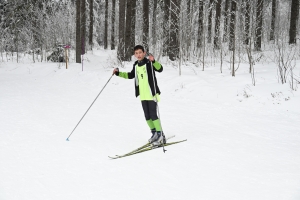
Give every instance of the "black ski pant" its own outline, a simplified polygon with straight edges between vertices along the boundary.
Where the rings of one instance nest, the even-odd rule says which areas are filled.
[[[144,113],[146,120],[150,120],[151,119],[153,121],[158,119],[157,112],[157,103],[154,101],[148,100],[144,100],[146,101],[141,101]]]

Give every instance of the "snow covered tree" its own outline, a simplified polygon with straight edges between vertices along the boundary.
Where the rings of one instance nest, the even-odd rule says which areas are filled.
[[[179,60],[178,66],[185,62],[191,62],[198,66],[203,65],[203,71],[205,66],[226,63],[241,62],[245,61],[251,63],[250,72],[252,73],[254,64],[264,56],[261,52],[272,46],[279,48],[278,44],[297,44],[297,26],[299,26],[299,0],[284,1],[272,0],[265,1],[261,0],[188,0],[184,1],[174,0],[155,0],[151,1],[135,0],[65,0],[61,1],[53,0],[0,0],[0,10],[1,14],[0,25],[0,48],[2,60],[4,55],[2,52],[6,52],[7,60],[19,58],[20,52],[31,54],[33,62],[40,61],[52,54],[53,49],[60,47],[64,44],[71,44],[72,47],[76,47],[76,62],[81,63],[81,55],[85,53],[85,44],[89,44],[90,49],[93,45],[93,39],[105,48],[117,46],[117,54],[119,61],[130,61],[132,54],[132,49],[136,42],[145,46],[146,50],[155,53],[157,58],[161,56],[166,56],[172,61]],[[285,50],[286,46],[281,46],[280,50]],[[235,12],[230,12],[235,5]],[[236,52],[229,54],[228,50]],[[85,37],[87,27],[89,31]],[[232,60],[232,55],[237,57]]]
[[[27,49],[28,48],[32,49],[33,51],[43,43],[41,38],[43,19],[40,12],[43,7],[42,1],[31,0],[25,1],[23,0],[19,1],[13,0],[8,2],[4,1],[0,3],[3,11],[3,15],[1,16],[2,26],[6,32],[3,32],[2,38],[6,40],[1,42],[5,47],[5,51],[17,52],[17,62],[19,57],[19,52]],[[33,56],[34,59],[34,53]]]

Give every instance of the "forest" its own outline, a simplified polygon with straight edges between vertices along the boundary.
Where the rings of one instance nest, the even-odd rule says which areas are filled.
[[[293,90],[295,90],[300,78],[294,71],[296,66],[295,61],[300,59],[300,51],[298,31],[299,27],[299,0],[162,0],[11,0],[0,0],[1,25],[0,56],[0,62],[7,62],[14,59],[18,60],[20,54],[31,54],[33,62],[63,61],[63,49],[64,45],[70,45],[74,53],[74,62],[81,63],[83,54],[94,48],[102,48],[116,51],[119,64],[131,60],[133,47],[138,44],[144,45],[147,52],[153,53],[158,60],[162,57],[167,57],[179,70],[181,75],[181,66],[188,62],[204,70],[209,66],[218,66],[221,74],[225,67],[229,69],[232,77],[239,68],[240,63],[247,63],[252,77],[252,84],[255,85],[255,63],[274,62],[278,68],[279,81],[283,84],[288,82]]]
[[[0,163],[0,200],[194,200],[300,200],[300,43],[299,0],[0,0]],[[133,50],[135,45],[144,45],[148,59],[151,52],[156,62],[138,63]],[[160,131],[167,137],[166,145],[152,146],[149,142],[153,132]],[[155,128],[153,121],[160,122],[159,130]],[[117,67],[122,74],[113,73]],[[137,94],[146,93],[146,99]],[[151,87],[157,88],[153,93]]]

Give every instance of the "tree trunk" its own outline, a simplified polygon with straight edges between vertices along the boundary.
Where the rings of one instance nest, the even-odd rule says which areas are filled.
[[[105,0],[105,20],[104,35],[104,49],[107,49],[108,47],[108,0]]]
[[[187,59],[189,60],[190,51],[192,38],[194,34],[190,33],[192,32],[192,18],[193,14],[191,12],[191,6],[192,0],[186,0],[187,4],[187,14],[186,12],[187,18],[186,24],[187,26],[186,31],[184,31],[186,36],[185,46],[184,48],[186,52],[185,55],[187,55]]]
[[[163,2],[164,18],[164,29],[163,38],[164,36],[163,43],[163,54],[164,56],[168,56],[170,41],[170,9],[170,0],[164,0],[166,1],[161,1]]]
[[[275,22],[276,20],[276,8],[277,10],[276,5],[277,7],[276,2],[278,0],[272,0],[272,14],[271,25],[270,36],[270,40],[274,40]]]
[[[289,44],[296,44],[297,28],[297,24],[299,16],[299,0],[292,0],[291,11],[290,23],[289,38]]]
[[[156,37],[157,39],[156,34],[156,16],[158,12],[157,11],[157,6],[158,8],[157,4],[157,0],[153,0],[153,16],[152,20],[153,18],[152,25],[152,31],[151,29],[152,33],[152,44],[155,48],[156,40],[157,40]]]
[[[185,49],[185,56],[187,60],[190,60],[190,58],[192,54],[192,42],[194,38],[194,34],[195,35],[193,31],[194,26],[193,25],[193,3],[194,5],[193,0],[187,0],[187,20],[186,25],[187,23],[186,34],[186,39],[185,44],[183,48]]]
[[[245,37],[244,44],[249,45],[249,41],[250,33],[249,34],[250,28],[250,17],[251,9],[250,0],[246,0],[246,6],[244,14],[245,14]]]
[[[203,37],[202,39],[203,33],[203,10],[204,12],[203,5],[203,0],[199,0],[199,9],[198,22],[199,26],[198,29],[198,33],[197,46],[199,49],[202,45],[202,43]]]
[[[173,61],[177,59],[175,58],[179,58],[179,24],[180,6],[180,1],[178,0],[172,0],[171,7],[171,15],[170,34],[170,42],[168,56],[169,54],[169,59]]]
[[[145,1],[143,1],[143,20],[144,18],[143,25],[143,44],[146,51],[147,52],[149,51],[148,47],[149,33],[149,1],[147,0]]]
[[[111,50],[114,50],[115,48],[115,5],[116,1],[115,3],[116,0],[112,0],[112,23],[111,38]]]
[[[130,48],[129,46],[130,51],[128,52],[130,55],[131,57],[133,54],[133,49],[135,45],[135,31],[136,15],[136,1],[138,0],[130,0],[132,1],[131,14],[131,28],[130,26],[131,33],[130,44]]]
[[[231,6],[230,22],[229,31],[229,50],[232,51],[235,49],[235,29],[236,13],[236,2],[234,1],[232,1]]]
[[[191,0],[186,0],[187,2],[187,15],[191,16]],[[189,16],[189,18],[190,18],[190,17]]]
[[[93,33],[94,19],[93,6],[94,0],[90,0],[90,4],[88,5],[90,5],[89,10],[90,8],[90,18],[89,33],[89,42],[90,48],[92,51],[93,45]]]
[[[212,15],[214,4],[214,0],[210,0],[209,9],[208,24],[208,33],[207,37],[208,39],[207,38],[208,41],[206,42],[211,43],[212,35]]]
[[[262,27],[263,17],[262,13],[263,9],[263,0],[257,0],[256,11],[256,28],[255,35],[256,39],[255,44],[255,50],[257,51],[261,51],[262,32]]]
[[[118,51],[118,56],[119,60],[124,61],[125,61],[125,21],[126,1],[124,0],[119,0],[119,34]]]
[[[81,45],[82,43],[81,49],[82,47],[81,52],[81,54],[84,55],[85,53],[86,33],[86,4],[85,0],[81,0]]]
[[[228,22],[230,18],[230,12],[231,6],[230,8],[231,2],[231,0],[225,0],[225,5],[224,16],[225,14],[224,19],[224,29],[223,38],[223,42],[227,42],[228,36]]]
[[[126,21],[125,30],[126,28],[125,35],[125,59],[126,61],[130,61],[131,59],[131,52],[129,53],[130,48],[131,32],[131,25],[132,17],[131,13],[132,9],[132,1],[134,0],[127,0],[126,3]]]
[[[126,11],[126,22],[125,41],[125,60],[127,61],[131,61],[131,57],[133,52],[132,49],[134,47],[135,41],[135,7],[136,3],[135,0],[127,0]]]
[[[231,6],[231,10],[230,27],[230,35],[229,46],[229,50],[231,50],[233,55],[232,58],[232,76],[235,76],[235,30],[236,14],[236,2],[234,1],[232,1]]]
[[[82,45],[81,40],[81,12],[80,14],[81,8],[81,0],[76,0],[76,63],[81,63],[81,43]]]
[[[217,0],[216,9],[215,24],[215,32],[214,43],[214,47],[215,49],[219,49],[220,47],[219,37],[220,35],[220,22],[221,12],[221,8],[222,0]]]

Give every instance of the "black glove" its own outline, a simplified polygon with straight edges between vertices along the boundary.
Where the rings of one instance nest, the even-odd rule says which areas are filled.
[[[119,68],[116,68],[113,70],[113,74],[118,75],[119,75]]]

